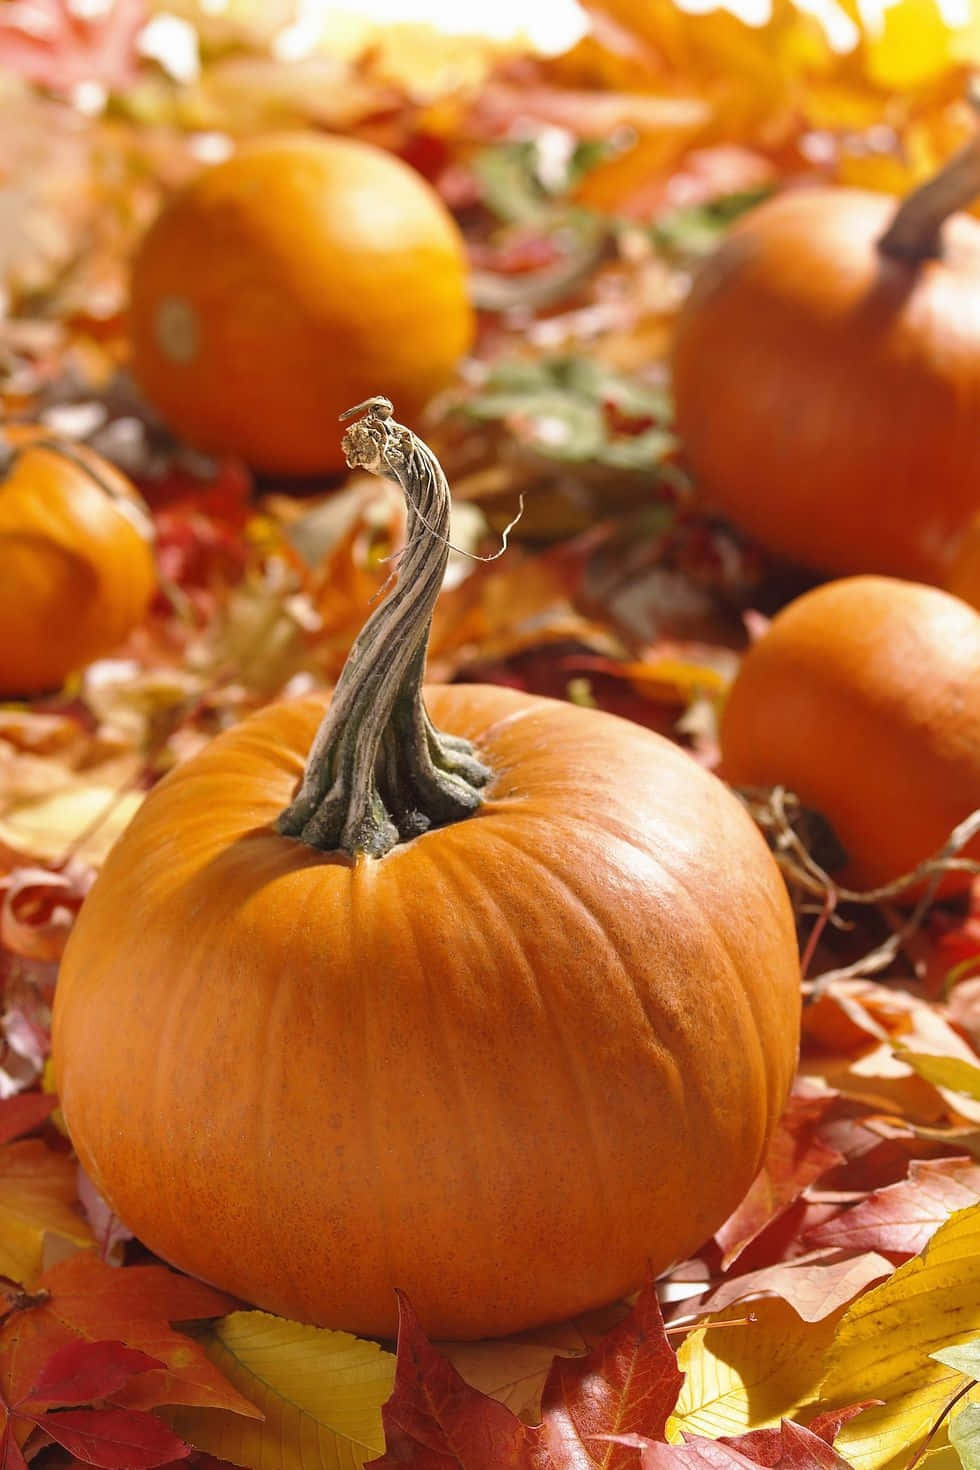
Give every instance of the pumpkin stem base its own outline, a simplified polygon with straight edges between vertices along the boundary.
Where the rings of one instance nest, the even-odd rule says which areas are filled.
[[[492,776],[468,740],[436,730],[422,700],[422,684],[432,611],[440,589],[448,556],[450,495],[444,473],[432,452],[412,432],[393,421],[390,401],[378,397],[352,411],[366,414],[344,436],[348,464],[398,478],[408,502],[408,534],[395,589],[365,624],[343,668],[329,708],[314,741],[299,793],[277,822],[278,831],[322,850],[380,858],[401,842],[471,815],[482,803],[482,789]]]

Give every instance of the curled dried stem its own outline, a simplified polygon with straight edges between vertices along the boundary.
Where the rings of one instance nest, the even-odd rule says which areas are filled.
[[[920,895],[907,918],[887,939],[852,964],[822,974],[810,985],[817,988],[835,980],[861,978],[880,973],[897,958],[906,942],[918,931],[933,902],[942,879],[954,871],[980,875],[980,862],[962,856],[963,851],[980,833],[980,809],[974,811],[955,827],[941,848],[907,873],[874,889],[854,890],[837,883],[814,856],[802,832],[808,814],[797,797],[780,786],[772,788],[736,788],[736,792],[763,833],[794,895],[797,913],[811,912],[816,899],[820,918],[804,952],[804,975],[815,949],[816,941],[826,924],[836,922],[841,905],[882,906],[917,891]]]

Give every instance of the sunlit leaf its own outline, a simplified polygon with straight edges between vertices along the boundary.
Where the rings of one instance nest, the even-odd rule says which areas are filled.
[[[318,1467],[351,1470],[380,1455],[385,1447],[380,1411],[391,1390],[395,1359],[374,1344],[341,1332],[322,1330],[258,1312],[236,1312],[216,1323],[202,1341],[209,1356],[226,1378],[265,1415],[262,1423],[250,1422],[219,1411],[182,1409],[173,1417],[176,1430],[200,1449],[253,1470],[314,1470]]]
[[[860,1470],[900,1470],[910,1445],[918,1445],[955,1392],[960,1379],[956,1371],[931,1356],[937,1351],[980,1336],[980,1273],[976,1270],[980,1249],[980,1204],[955,1213],[935,1234],[923,1253],[898,1269],[889,1280],[857,1300],[843,1318],[828,1356],[826,1370],[814,1400],[823,1408],[858,1399],[880,1398],[883,1407],[870,1409],[842,1428],[839,1443],[842,1453]]]
[[[818,1322],[804,1322],[785,1301],[763,1298],[744,1308],[730,1307],[707,1327],[698,1328],[678,1349],[678,1364],[686,1376],[667,1435],[676,1440],[682,1432],[716,1438],[774,1424],[814,1392],[842,1309]],[[736,1318],[736,1325],[724,1325]]]

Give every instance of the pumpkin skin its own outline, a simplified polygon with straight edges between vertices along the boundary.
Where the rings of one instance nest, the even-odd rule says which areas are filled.
[[[29,695],[60,687],[68,675],[112,650],[142,621],[156,586],[151,520],[135,489],[121,473],[87,447],[73,443],[60,445],[54,435],[33,426],[4,426],[3,437],[15,452],[6,473],[0,479],[0,696]]]
[[[980,806],[980,616],[959,599],[937,588],[865,575],[829,583],[803,595],[782,610],[744,658],[730,692],[721,721],[722,774],[734,785],[783,785],[830,820],[850,859],[842,880],[859,889],[880,886],[908,873],[942,847],[955,825]],[[944,893],[969,885],[969,874],[943,878]],[[980,855],[976,842],[966,854]]]
[[[970,521],[957,544],[956,549],[946,582],[946,589],[976,609],[980,609],[980,513]]]
[[[611,1300],[703,1242],[739,1201],[756,1173],[794,1072],[799,1020],[799,975],[793,919],[780,873],[738,800],[673,744],[616,717],[494,687],[428,689],[425,700],[438,726],[469,738],[496,773],[483,806],[472,818],[426,833],[376,861],[323,853],[277,834],[272,823],[293,792],[326,701],[316,696],[266,709],[222,736],[155,788],[114,850],[85,904],[64,957],[54,1010],[54,1059],[63,1113],[85,1169],[132,1230],[163,1258],[279,1314],[366,1334],[394,1332],[396,1286],[406,1290],[431,1334],[476,1339],[558,1319]]]
[[[371,145],[335,137],[288,133],[247,143],[225,162],[207,170],[168,203],[135,254],[131,276],[132,370],[151,401],[177,432],[204,450],[235,453],[261,471],[301,475],[344,467],[338,440],[325,431],[351,403],[368,396],[380,380],[390,385],[409,420],[448,382],[474,334],[461,236],[451,216],[430,186],[406,164]]]
[[[737,225],[698,275],[677,323],[672,359],[677,425],[691,468],[708,501],[773,551],[817,569],[834,573],[875,572],[943,584],[956,538],[980,502],[980,221],[957,213],[943,227],[943,257],[914,264],[885,256],[875,247],[896,209],[890,198],[852,189],[815,189],[784,194],[761,205]]]

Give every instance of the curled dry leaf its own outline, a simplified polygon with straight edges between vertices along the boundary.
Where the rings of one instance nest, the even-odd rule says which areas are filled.
[[[0,942],[12,951],[28,959],[49,963],[59,960],[76,914],[94,878],[94,870],[75,862],[59,872],[36,868],[17,868],[0,881]]]

